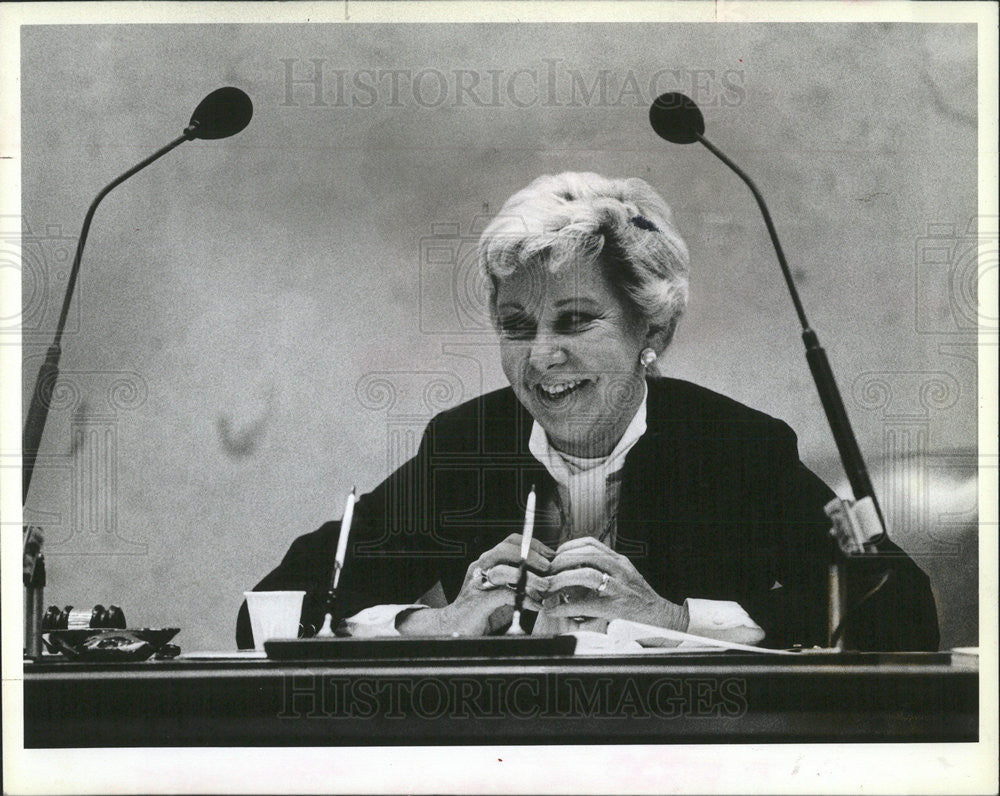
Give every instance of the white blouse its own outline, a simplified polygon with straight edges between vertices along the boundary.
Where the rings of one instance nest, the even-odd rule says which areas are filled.
[[[562,517],[560,543],[585,536],[593,536],[613,548],[620,484],[620,476],[627,454],[646,431],[646,399],[647,389],[644,382],[644,394],[641,404],[615,447],[608,456],[596,458],[575,457],[557,450],[551,446],[546,433],[538,422],[534,422],[529,441],[529,451],[546,468],[557,484]]]

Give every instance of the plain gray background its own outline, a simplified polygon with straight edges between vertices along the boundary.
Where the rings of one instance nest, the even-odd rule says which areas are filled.
[[[63,372],[24,519],[46,528],[50,604],[121,604],[132,626],[178,626],[183,649],[230,648],[241,594],[277,563],[293,538],[339,516],[349,487],[367,491],[407,454],[431,413],[505,384],[470,255],[477,226],[538,174],[574,169],[645,178],[665,196],[692,253],[691,302],[661,371],[706,385],[788,421],[798,431],[803,460],[840,489],[836,453],[805,362],[793,311],[757,209],[744,185],[706,150],[663,143],[647,126],[647,105],[659,91],[682,90],[702,104],[710,138],[755,178],[769,203],[809,315],[828,351],[897,539],[931,574],[942,615],[944,644],[976,644],[976,323],[977,290],[976,36],[973,26],[882,24],[858,25],[259,25],[53,26],[22,29],[22,93],[24,408],[57,316],[68,264],[86,207],[101,186],[179,134],[202,95],[224,84],[243,88],[256,104],[251,126],[227,141],[187,143],[110,194],[96,214],[64,345]],[[19,220],[4,219],[4,246],[12,246]]]

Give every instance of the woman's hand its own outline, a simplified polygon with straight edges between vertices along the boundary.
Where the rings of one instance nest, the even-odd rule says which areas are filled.
[[[660,597],[649,585],[627,557],[617,553],[592,537],[584,537],[568,541],[559,547],[544,579],[546,594],[542,601],[545,615],[555,618],[588,617],[602,618],[609,621],[619,618],[686,632],[689,620],[686,609]]]
[[[396,627],[403,635],[452,635],[475,636],[485,634],[490,625],[490,616],[502,609],[508,609],[506,619],[509,624],[515,600],[515,591],[519,575],[521,534],[513,534],[496,546],[482,554],[468,569],[460,593],[452,603],[440,609],[419,609],[404,617]],[[539,611],[546,587],[545,578],[539,576],[547,573],[555,551],[536,540],[532,540],[527,561],[528,568],[524,608]],[[498,624],[502,619],[493,621]]]

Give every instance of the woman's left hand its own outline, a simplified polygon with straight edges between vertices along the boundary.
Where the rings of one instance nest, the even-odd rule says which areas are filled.
[[[583,537],[566,542],[560,546],[550,564],[548,576],[544,579],[548,584],[547,594],[543,601],[544,612],[551,617],[593,617],[611,620],[620,618],[666,628],[685,631],[688,625],[687,610],[661,597],[653,590],[627,557],[617,553],[593,537]]]

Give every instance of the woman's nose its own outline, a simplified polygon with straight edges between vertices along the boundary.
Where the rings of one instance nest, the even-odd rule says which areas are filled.
[[[529,362],[534,369],[541,371],[551,366],[561,364],[566,361],[567,357],[565,350],[553,336],[538,334],[530,346]]]

